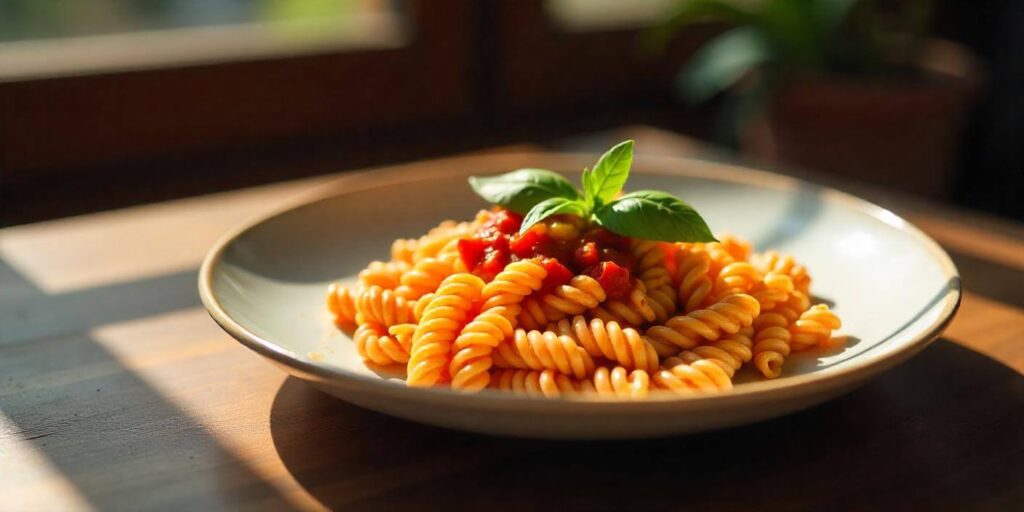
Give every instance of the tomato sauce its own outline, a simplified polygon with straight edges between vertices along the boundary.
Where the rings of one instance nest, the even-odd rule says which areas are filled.
[[[576,275],[589,275],[600,283],[610,298],[621,298],[629,295],[633,288],[631,277],[636,262],[629,250],[629,239],[599,227],[588,228],[582,234],[562,239],[553,237],[544,222],[536,224],[523,234],[518,233],[524,217],[514,212],[497,207],[486,214],[488,218],[473,236],[459,241],[458,246],[461,258],[471,272],[486,280],[492,280],[509,262],[540,257],[548,273],[540,291],[545,292],[568,282]],[[550,219],[553,223],[559,221],[580,225],[579,219],[557,216]]]

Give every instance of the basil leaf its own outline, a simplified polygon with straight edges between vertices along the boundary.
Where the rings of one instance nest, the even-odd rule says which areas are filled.
[[[560,197],[554,197],[545,200],[535,205],[526,215],[521,225],[520,233],[525,233],[531,226],[544,219],[553,215],[564,214],[571,214],[584,217],[588,210],[586,204],[579,200]]]
[[[524,214],[537,204],[547,199],[555,197],[563,197],[575,200],[580,198],[580,193],[563,176],[548,170],[526,168],[495,176],[471,176],[469,182],[474,191],[485,200],[521,214]]]
[[[599,206],[613,199],[617,193],[621,191],[628,177],[633,157],[634,140],[627,140],[616,145],[606,152],[598,161],[594,168],[589,172],[585,172],[583,176],[583,183],[585,194],[585,199],[588,205]]]
[[[595,213],[596,220],[602,226],[620,235],[641,239],[671,242],[712,242],[716,240],[705,222],[694,209],[679,199],[667,193],[650,190],[630,193],[599,209]]]

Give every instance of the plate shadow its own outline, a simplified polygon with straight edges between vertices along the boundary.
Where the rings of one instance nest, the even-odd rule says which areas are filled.
[[[743,427],[665,439],[597,442],[543,441],[484,436],[419,425],[357,408],[319,392],[291,377],[278,390],[271,412],[272,437],[281,460],[299,483],[326,506],[365,510],[391,510],[412,508],[503,509],[643,510],[689,507],[712,510],[837,509],[968,509],[1004,510],[1024,501],[1024,488],[1019,485],[1024,472],[1024,376],[994,360],[941,338],[917,357],[842,398],[796,414]]]

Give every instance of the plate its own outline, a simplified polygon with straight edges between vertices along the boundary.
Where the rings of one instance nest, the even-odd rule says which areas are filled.
[[[468,219],[486,204],[473,194],[466,182],[467,175],[503,172],[522,166],[546,167],[560,171],[579,170],[594,160],[592,155],[533,155],[533,159],[487,156],[447,160],[431,170],[401,168],[350,175],[287,208],[246,225],[225,236],[207,255],[198,278],[201,299],[215,321],[245,346],[322,391],[362,407],[419,422],[484,433],[545,438],[632,438],[671,435],[727,427],[775,417],[816,404],[850,390],[912,356],[940,335],[958,308],[962,288],[955,266],[938,244],[902,218],[880,207],[841,192],[786,177],[714,163],[670,158],[637,157],[629,183],[631,190],[654,188],[674,193],[699,209],[715,232],[728,231],[754,242],[756,250],[775,249],[795,255],[811,271],[813,295],[834,307],[843,321],[847,344],[831,351],[800,353],[787,359],[782,377],[769,381],[742,374],[731,392],[660,400],[629,402],[556,400],[522,397],[490,391],[465,395],[445,389],[407,388],[396,374],[372,370],[362,363],[350,338],[333,327],[324,303],[326,286],[333,280],[352,280],[369,261],[387,258],[392,240],[417,236],[444,219]]]

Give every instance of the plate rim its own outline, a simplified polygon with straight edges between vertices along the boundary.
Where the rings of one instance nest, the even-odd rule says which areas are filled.
[[[445,388],[410,388],[399,382],[355,373],[343,368],[305,358],[253,333],[237,322],[223,309],[213,289],[213,276],[225,250],[240,236],[263,223],[284,214],[347,194],[390,185],[472,174],[474,166],[465,164],[478,160],[492,160],[495,155],[471,155],[435,161],[437,167],[410,177],[401,166],[347,173],[282,202],[280,206],[241,223],[221,236],[205,256],[198,274],[199,295],[206,310],[217,324],[245,347],[283,366],[326,383],[342,380],[350,387],[369,387],[373,391],[416,402],[450,405],[456,398],[462,407],[491,410],[495,408],[560,414],[607,413],[613,410],[650,411],[720,405],[724,407],[763,401],[777,394],[779,399],[810,396],[857,384],[908,359],[940,336],[958,311],[963,295],[960,274],[947,252],[933,239],[909,221],[887,209],[849,193],[799,178],[733,164],[690,158],[639,154],[634,161],[634,173],[671,176],[683,176],[784,190],[800,187],[812,189],[825,200],[836,201],[916,238],[936,260],[945,274],[948,285],[940,300],[924,311],[931,311],[942,304],[939,316],[930,324],[889,350],[879,350],[852,358],[850,364],[786,378],[760,381],[727,393],[703,393],[685,396],[672,395],[639,401],[602,400],[555,400],[495,392],[463,393]],[[532,156],[561,164],[592,160],[598,155],[587,153],[505,153],[506,157]],[[914,322],[910,322],[889,336],[898,339]]]

